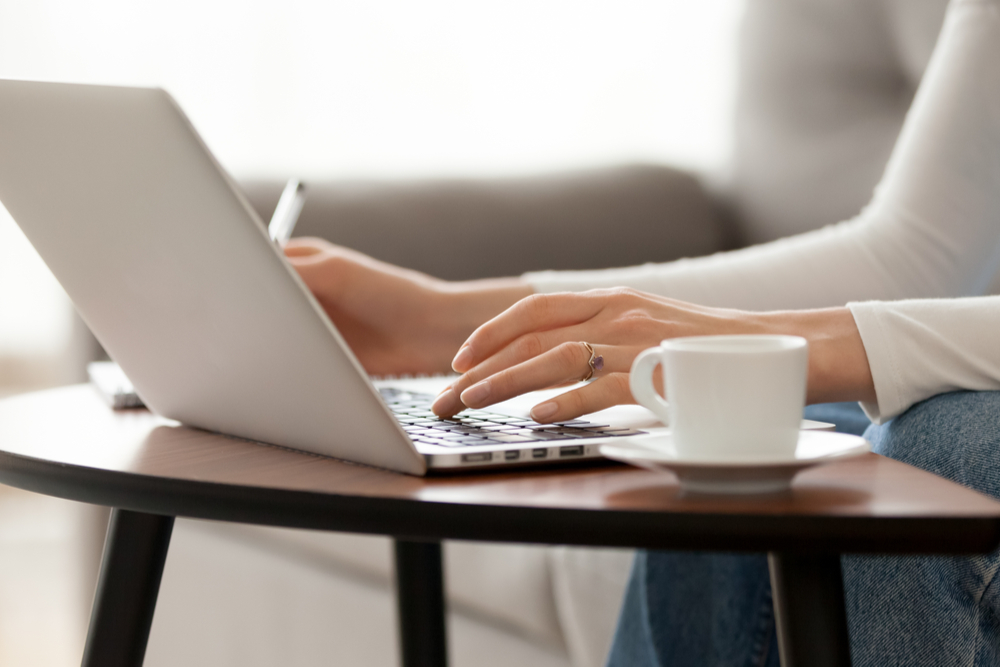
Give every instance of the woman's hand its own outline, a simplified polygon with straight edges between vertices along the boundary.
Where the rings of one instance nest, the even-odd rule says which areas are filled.
[[[461,348],[453,361],[454,370],[464,375],[438,397],[432,409],[440,416],[450,416],[467,407],[481,408],[533,390],[576,383],[590,373],[590,354],[583,342],[589,343],[605,363],[593,381],[534,407],[531,417],[542,422],[563,421],[618,404],[634,402],[629,390],[628,373],[637,354],[667,338],[700,335],[785,333],[805,336],[810,342],[809,402],[836,400],[867,400],[875,398],[867,358],[851,314],[846,308],[815,311],[759,313],[704,307],[626,289],[612,289],[577,293],[534,295],[522,300],[476,330]]]
[[[360,253],[314,238],[298,238],[290,241],[285,248],[285,255],[317,299],[368,372],[374,374],[411,374],[445,372],[459,346],[475,328],[532,291],[519,279],[449,282],[379,261]]]

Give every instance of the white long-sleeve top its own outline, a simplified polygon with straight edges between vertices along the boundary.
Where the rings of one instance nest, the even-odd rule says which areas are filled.
[[[876,423],[891,418],[924,398],[955,389],[1000,390],[1000,296],[981,296],[1000,266],[1000,0],[953,0],[934,54],[873,200],[856,218],[817,231],[742,250],[702,258],[608,270],[576,272],[538,272],[524,275],[537,292],[578,291],[600,287],[625,286],[701,304],[756,310],[803,309],[848,304],[858,325],[874,378],[878,403],[863,406]]]

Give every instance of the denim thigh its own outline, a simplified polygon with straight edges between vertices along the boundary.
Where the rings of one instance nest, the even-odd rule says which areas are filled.
[[[733,667],[778,666],[766,559],[759,555],[703,554],[644,551],[637,556],[608,665]],[[909,665],[982,667],[1000,664],[1000,593],[994,583],[1000,554],[970,557],[899,557],[847,556],[843,560],[853,663],[858,667]],[[1000,392],[956,392],[926,400],[883,426],[871,426],[864,432],[878,453],[929,471],[1000,499]],[[836,423],[842,432],[858,432],[866,421],[848,405],[812,406],[806,417]]]
[[[983,556],[961,557],[896,557],[846,556],[843,561],[853,661],[856,667],[888,667],[896,665],[973,666],[1000,665],[1000,596],[994,583],[1000,557],[996,552]],[[884,425],[870,427],[865,433],[877,453],[918,467],[1000,499],[1000,392],[956,392],[937,396],[921,403]]]

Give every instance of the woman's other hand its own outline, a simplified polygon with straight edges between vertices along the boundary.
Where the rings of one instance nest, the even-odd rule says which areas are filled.
[[[331,319],[368,372],[375,375],[447,372],[457,349],[475,328],[531,292],[531,288],[518,279],[448,282],[414,271],[387,264],[360,253],[314,238],[296,238],[285,246],[285,255]]]
[[[525,298],[476,330],[462,346],[453,361],[453,370],[464,374],[436,400],[432,410],[440,416],[450,416],[467,407],[480,408],[535,390],[576,383],[590,373],[590,353],[583,342],[591,344],[596,355],[603,357],[603,368],[594,374],[594,381],[534,407],[532,417],[541,422],[563,421],[618,404],[633,403],[627,378],[633,359],[644,349],[658,345],[664,339],[684,336],[738,334],[788,334],[805,336],[810,343],[809,402],[875,399],[866,353],[849,310],[844,308],[810,311],[758,313],[700,306],[626,289],[611,289],[577,293],[535,295]]]

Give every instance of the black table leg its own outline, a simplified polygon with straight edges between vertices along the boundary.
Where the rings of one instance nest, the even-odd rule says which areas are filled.
[[[816,554],[770,553],[768,558],[779,647],[782,667],[850,667],[851,663],[840,554]]]
[[[140,667],[143,661],[174,521],[173,517],[147,514],[114,508],[111,516],[83,659],[83,667]]]
[[[444,588],[441,543],[437,542],[422,542],[395,540],[396,581],[402,667],[447,667]]]

